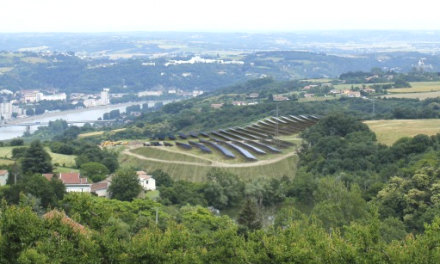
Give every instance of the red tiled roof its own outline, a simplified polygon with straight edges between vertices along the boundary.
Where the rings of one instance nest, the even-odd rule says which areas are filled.
[[[110,183],[106,180],[103,181],[95,183],[94,182],[91,186],[91,191],[94,191],[102,189],[108,188],[109,184]]]
[[[45,173],[47,174],[42,174],[42,176],[43,176],[48,180],[50,181],[53,177],[55,175],[51,173]]]
[[[8,173],[8,171],[6,170],[0,170],[0,175],[4,175]]]
[[[80,177],[80,173],[60,173],[60,178],[63,182],[65,184],[88,184],[87,178],[82,178]]]
[[[89,233],[87,229],[82,225],[76,222],[67,216],[64,212],[60,212],[56,210],[53,210],[43,215],[43,218],[47,220],[51,220],[55,218],[61,218],[62,223],[69,226],[76,232],[78,232],[84,235],[88,234]]]

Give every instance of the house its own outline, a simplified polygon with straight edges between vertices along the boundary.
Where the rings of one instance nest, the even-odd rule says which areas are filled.
[[[146,175],[148,174],[144,171],[138,171],[136,172],[139,179],[140,184],[144,190],[156,190],[156,186],[155,179],[150,175]]]
[[[9,172],[6,170],[0,170],[0,186],[5,186],[9,175]]]
[[[91,192],[93,192],[99,197],[103,197],[110,198],[108,191],[108,187],[109,187],[111,183],[111,179],[109,178],[108,178],[104,180],[96,183],[93,183],[91,186]]]
[[[313,94],[304,94],[304,97],[307,98],[312,98],[316,96]]]
[[[274,95],[273,97],[273,101],[288,101],[289,99],[289,98],[284,96],[278,95]]]
[[[218,103],[220,104],[211,104],[211,108],[215,109],[219,109],[223,107],[221,106],[225,105],[222,103]]]
[[[80,173],[76,173],[70,172],[72,173],[61,173],[55,177],[57,177],[64,183],[67,192],[91,192],[91,183],[89,183],[87,178],[84,178],[80,177]],[[47,178],[46,179],[50,180],[55,176],[52,174],[43,174],[43,176]]]
[[[251,93],[247,96],[250,98],[258,98],[259,97],[259,93]]]
[[[375,91],[375,89],[369,88],[366,88],[362,89],[363,92],[368,93],[374,93]]]
[[[232,104],[232,105],[237,106],[239,106],[246,105],[246,102],[242,101],[234,101]]]

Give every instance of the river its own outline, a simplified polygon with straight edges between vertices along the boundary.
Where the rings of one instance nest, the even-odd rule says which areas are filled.
[[[121,113],[125,111],[128,106],[141,104],[147,103],[147,101],[142,102],[135,102],[116,105],[111,105],[102,107],[98,107],[72,110],[59,112],[54,112],[36,116],[31,117],[20,120],[13,120],[16,124],[32,122],[45,122],[54,121],[58,119],[62,119],[68,121],[92,120],[96,120],[103,117],[104,113],[107,113],[113,110],[120,110]],[[0,127],[0,140],[5,140],[14,138],[21,137],[26,130],[26,126],[9,126],[5,127]],[[35,125],[30,127],[30,133],[36,131],[39,125]],[[157,102],[155,101],[148,101],[148,106],[151,107]],[[165,104],[172,102],[171,100],[163,101],[164,105]],[[74,124],[79,126],[82,124]]]

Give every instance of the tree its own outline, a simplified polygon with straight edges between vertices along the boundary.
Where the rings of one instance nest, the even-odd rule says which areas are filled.
[[[26,108],[26,115],[29,116],[33,116],[35,113],[33,109],[32,108],[28,108],[27,110]]]
[[[243,206],[239,214],[237,222],[241,225],[244,226],[249,229],[252,230],[260,229],[262,226],[261,218],[259,214],[258,209],[257,203],[254,199],[246,198]]]
[[[10,143],[10,146],[23,146],[24,144],[24,143],[23,139],[12,139]]]
[[[27,149],[27,147],[19,147],[17,148],[13,148],[12,151],[12,159],[17,160],[22,157],[23,157]]]
[[[142,188],[140,185],[139,180],[135,171],[131,169],[121,169],[116,172],[116,175],[112,177],[112,182],[109,187],[109,191],[111,198],[123,201],[132,201],[138,195]]]
[[[80,171],[82,175],[88,178],[93,182],[98,182],[105,179],[106,177],[109,173],[109,171],[107,167],[101,163],[97,162],[88,162],[90,163],[85,163],[81,165]]]
[[[170,175],[166,173],[161,170],[157,170],[153,172],[152,175],[156,182],[156,185],[159,186],[172,187],[174,182],[174,181],[170,176]]]
[[[21,165],[24,175],[28,172],[35,173],[47,173],[52,172],[53,168],[51,161],[52,159],[50,155],[45,151],[43,146],[39,140],[34,140],[31,144],[24,154],[24,155],[21,161]]]
[[[204,191],[206,200],[208,201],[208,203],[216,208],[221,209],[225,208],[225,207],[237,205],[242,200],[244,186],[242,181],[238,177],[237,175],[224,171],[215,169],[208,172],[207,176],[208,182]]]

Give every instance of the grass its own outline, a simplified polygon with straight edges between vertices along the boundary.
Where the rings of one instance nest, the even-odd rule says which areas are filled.
[[[86,137],[95,136],[103,135],[106,132],[110,133],[115,132],[122,131],[126,129],[124,128],[120,128],[122,129],[118,129],[110,131],[98,131],[94,132],[84,133],[78,135],[78,138],[82,138]]]
[[[9,165],[14,163],[14,161],[12,160],[4,159],[0,158],[0,165]]]
[[[0,73],[3,73],[8,72],[14,69],[13,67],[0,67]]]
[[[75,166],[75,160],[74,160],[76,156],[72,155],[67,155],[59,154],[51,152],[49,148],[45,148],[45,150],[49,153],[52,158],[52,164],[57,163],[61,165],[64,165],[68,167],[72,167]],[[12,147],[8,146],[10,147],[0,147],[0,158],[2,158],[4,163],[5,162],[6,162],[4,158],[9,159],[12,157],[12,149],[16,147]],[[13,164],[13,161],[9,162]],[[0,160],[0,164],[2,164],[1,162]]]
[[[309,102],[322,101],[338,99],[340,97],[328,96],[326,97],[320,97],[304,98],[300,98],[299,97],[298,102]]]
[[[403,88],[389,89],[388,92],[391,93],[414,93],[429,92],[440,91],[440,82],[410,82],[411,88]]]
[[[21,61],[34,64],[39,63],[47,63],[47,60],[42,58],[34,57],[23,57],[22,56]]]
[[[389,82],[391,83],[372,83],[354,84],[342,84],[334,85],[334,89],[339,90],[350,90],[352,86],[354,87],[358,87],[362,88],[364,84],[367,87],[374,85],[392,84],[394,83]]]
[[[151,200],[157,200],[155,199],[159,198],[160,192],[157,190],[150,190],[152,191],[148,191],[145,193],[145,197],[149,198]]]
[[[363,122],[368,125],[372,131],[376,133],[377,138],[379,142],[387,145],[391,145],[399,139],[403,137],[412,137],[419,134],[434,135],[440,132],[440,119],[416,119],[412,120],[379,120],[369,121]]]
[[[79,173],[79,170],[77,169],[65,167],[54,167],[54,171],[56,172],[63,173],[71,173],[69,172]]]
[[[183,153],[178,153],[166,151],[156,147],[142,147],[132,151],[132,152],[146,157],[163,160],[166,161],[173,161],[190,162],[194,163],[211,164],[209,161],[191,156],[187,155]]]
[[[128,166],[132,166],[137,169],[142,169],[149,173],[159,169],[167,173],[176,180],[184,180],[196,182],[204,182],[206,179],[206,174],[212,169],[216,167],[212,166],[203,166],[178,164],[167,161],[160,162],[146,161],[140,160],[134,157],[123,155],[121,158],[120,163]],[[269,178],[280,178],[284,176],[292,177],[296,174],[298,157],[295,155],[274,163],[265,165],[248,167],[221,167],[222,170],[228,171],[237,175],[243,180],[249,180],[260,177]]]
[[[417,99],[424,100],[428,98],[432,98],[439,97],[440,95],[440,91],[435,91],[437,92],[429,92],[411,93],[403,93],[397,94],[399,93],[393,94],[389,94],[381,97],[388,98],[404,98]]]

